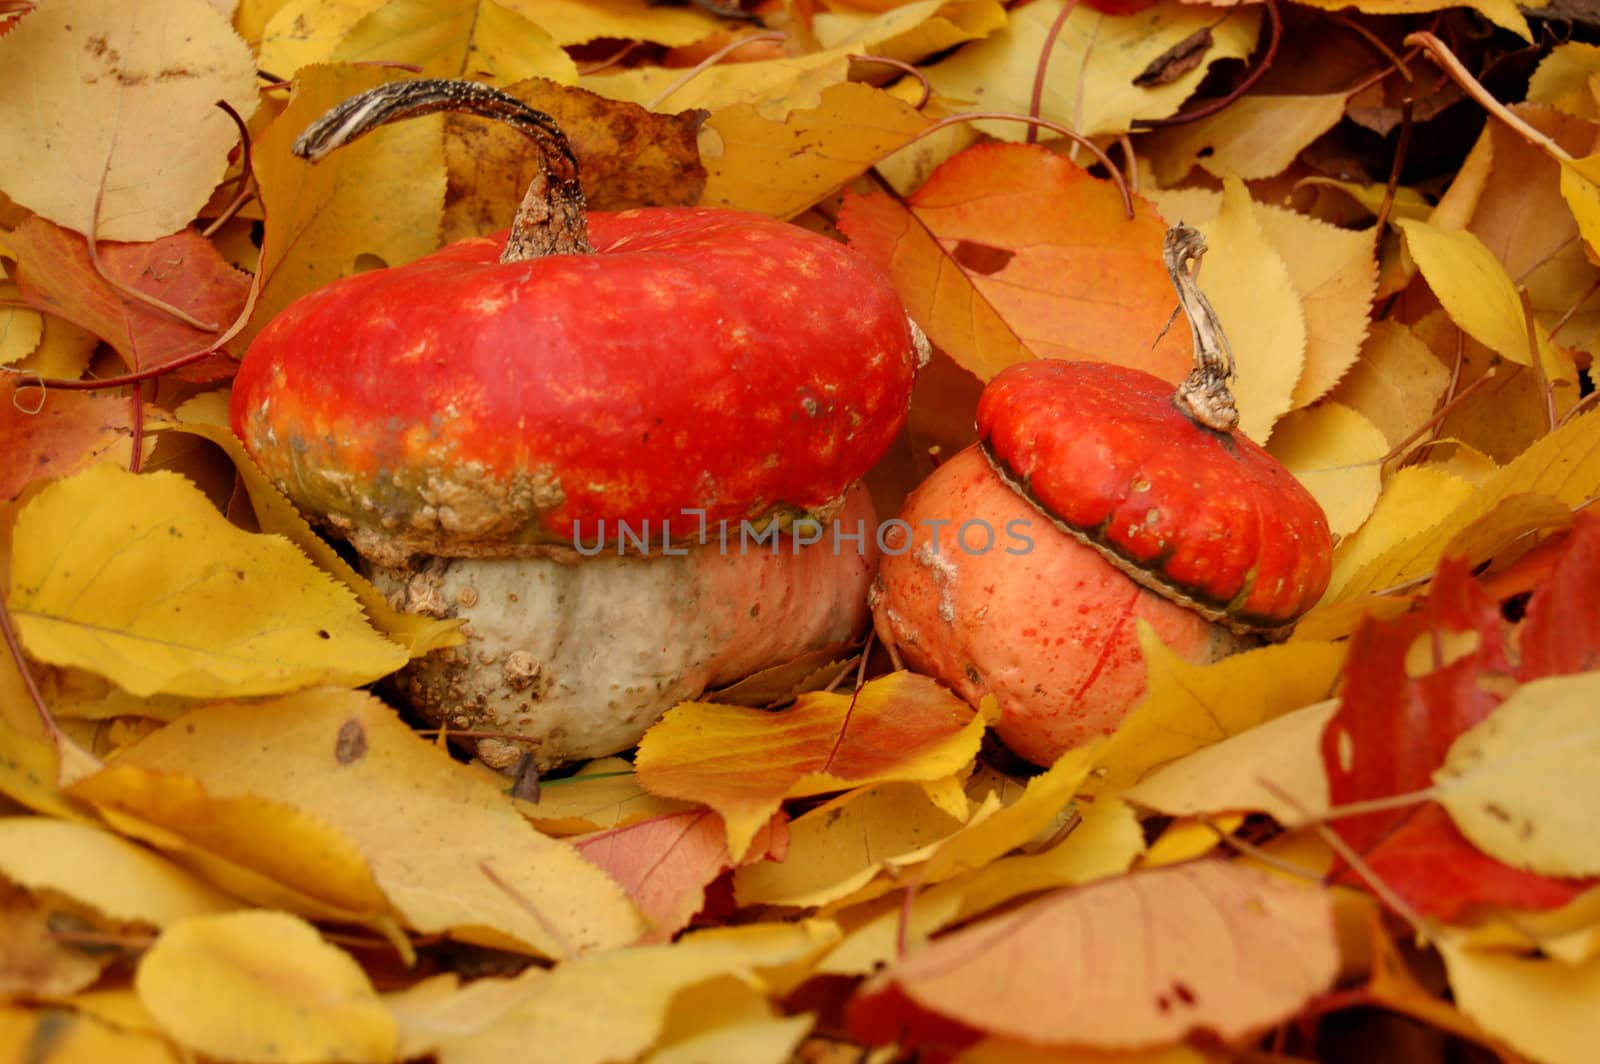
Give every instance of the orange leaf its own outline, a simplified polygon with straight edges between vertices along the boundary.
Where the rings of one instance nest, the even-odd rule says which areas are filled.
[[[1170,1044],[1202,1029],[1234,1042],[1291,1017],[1335,979],[1339,957],[1331,903],[1325,889],[1295,885],[1240,865],[1207,861],[1145,871],[1059,892],[939,939],[868,982],[850,1010],[852,1033],[871,1042],[951,1036],[951,1024],[1035,1043],[1130,1049]]]
[[[215,332],[197,329],[112,287],[93,269],[84,237],[33,216],[6,237],[19,259],[19,280],[24,298],[35,307],[71,321],[108,341],[132,369],[149,369],[210,347],[239,314],[246,300],[250,279],[226,263],[213,245],[191,229],[152,242],[130,244],[99,242],[99,256],[108,274],[125,285],[180,309],[197,320],[216,327]],[[204,381],[231,375],[233,362],[218,356],[182,371],[186,379]]]
[[[908,201],[909,218],[886,196],[847,195],[839,224],[853,245],[889,271],[909,311],[933,341],[963,367],[985,380],[1007,364],[1035,356],[1100,360],[1140,368],[1175,382],[1187,375],[1191,362],[1189,340],[1179,328],[1158,340],[1176,302],[1160,258],[1165,225],[1153,205],[1135,198],[1136,218],[1127,219],[1116,187],[1041,147],[982,143],[943,163]]]
[[[575,840],[580,853],[621,883],[642,913],[652,922],[651,930],[641,940],[648,943],[669,941],[705,904],[706,887],[718,876],[736,865],[728,849],[727,832],[720,816],[710,810],[698,809],[656,817]],[[766,823],[742,863],[768,858],[781,861],[787,849],[787,818],[779,814]]]
[[[18,384],[17,378],[0,379],[0,407],[7,415],[0,418],[0,499],[14,498],[32,479],[66,476],[100,460],[126,462],[130,455],[132,401],[68,392],[55,392]]]
[[[814,693],[801,695],[790,709],[775,713],[734,706],[694,702],[679,704],[646,734],[640,744],[634,767],[639,783],[654,794],[703,802],[718,811],[726,822],[731,856],[742,860],[758,830],[785,800],[893,780],[933,781],[946,779],[963,770],[977,753],[984,726],[981,716],[932,679],[900,671],[869,683],[853,694]]]

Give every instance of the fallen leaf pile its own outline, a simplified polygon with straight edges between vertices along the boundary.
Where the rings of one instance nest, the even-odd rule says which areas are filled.
[[[1579,3],[1130,0],[775,0],[678,4],[629,0],[0,0],[0,794],[0,1058],[43,1064],[94,1062],[890,1062],[1172,1064],[1239,1059],[1590,1061],[1600,1029],[1600,430],[1591,365],[1600,344],[1600,18]],[[634,750],[538,782],[498,775],[409,724],[373,685],[415,658],[462,641],[452,622],[400,613],[257,472],[226,427],[227,386],[249,341],[292,300],[339,278],[506,227],[536,166],[516,132],[453,115],[388,126],[313,167],[289,150],[308,123],[361,89],[418,76],[483,80],[554,116],[570,137],[593,209],[705,203],[766,213],[844,240],[883,269],[936,350],[918,382],[908,429],[870,479],[882,510],[970,441],[980,385],[1006,366],[1039,357],[1107,360],[1178,381],[1191,361],[1159,254],[1163,231],[1181,218],[1209,243],[1201,279],[1232,343],[1242,424],[1316,495],[1338,537],[1330,589],[1287,639],[1201,667],[1141,632],[1148,691],[1117,732],[1044,768],[1023,767],[987,734],[994,715],[874,653],[825,653],[670,710]]]

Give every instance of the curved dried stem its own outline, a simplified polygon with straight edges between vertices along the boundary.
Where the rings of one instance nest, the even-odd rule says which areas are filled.
[[[715,65],[735,51],[752,43],[767,41],[782,41],[786,39],[786,35],[775,30],[743,36],[720,48],[689,69],[680,77],[672,82],[651,99],[643,104],[646,109],[653,111],[667,99],[707,69]]]
[[[237,179],[238,191],[234,198],[224,209],[200,234],[209,239],[255,195],[252,189],[253,179],[252,140],[245,121],[235,108],[225,100],[218,99],[215,103],[234,123],[241,139],[242,147],[241,169]]]
[[[1229,432],[1237,426],[1240,417],[1226,381],[1235,374],[1234,358],[1216,313],[1197,283],[1197,276],[1206,245],[1199,231],[1180,221],[1168,230],[1164,243],[1163,258],[1181,307],[1191,326],[1195,367],[1179,386],[1175,399],[1180,409],[1197,422],[1219,432]]]
[[[846,57],[852,61],[883,64],[894,68],[916,79],[921,84],[921,95],[917,102],[911,106],[916,110],[921,110],[931,98],[933,88],[926,75],[912,64],[890,57],[865,54],[851,54]]]
[[[116,146],[118,132],[114,129],[99,180],[88,231],[86,235],[88,256],[95,272],[105,283],[125,296],[152,308],[196,329],[207,332],[217,332],[221,325],[197,319],[180,308],[139,290],[111,275],[104,266],[99,256],[97,231],[112,159]]]
[[[335,150],[391,122],[441,112],[462,113],[502,121],[527,137],[538,149],[540,172],[532,181],[516,213],[501,262],[513,262],[554,254],[593,253],[588,234],[584,197],[578,178],[578,164],[566,137],[552,118],[506,93],[482,83],[445,79],[390,82],[347,99],[308,126],[290,150],[314,164]]]
[[[977,121],[997,120],[1022,122],[1052,131],[1085,148],[1104,167],[1118,188],[1123,200],[1126,215],[1130,220],[1136,216],[1130,188],[1122,173],[1112,162],[1107,153],[1090,139],[1059,123],[1036,117],[1004,112],[965,112],[947,117],[931,124],[905,143],[896,147],[896,151],[939,130],[952,126]]]
[[[1041,116],[1042,94],[1050,57],[1061,30],[1075,8],[1077,0],[1067,0],[1047,31],[1041,49],[1040,57],[1037,64],[1030,99],[1029,116],[1036,118]],[[1026,139],[1028,144],[1036,143],[1038,126],[1030,126]]]

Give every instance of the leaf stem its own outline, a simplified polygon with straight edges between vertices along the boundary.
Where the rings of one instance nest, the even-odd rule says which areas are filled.
[[[1045,36],[1037,65],[1030,98],[1029,117],[1037,118],[1041,116],[1042,94],[1050,58],[1056,41],[1065,23],[1075,8],[1078,0],[1067,0],[1061,10],[1051,24]],[[1038,126],[1030,126],[1025,141],[1030,144],[1036,143]]]
[[[1239,414],[1227,381],[1235,372],[1234,358],[1216,313],[1197,283],[1197,276],[1206,247],[1203,236],[1191,226],[1181,222],[1168,229],[1164,243],[1163,257],[1181,307],[1192,328],[1194,368],[1178,388],[1174,400],[1182,411],[1198,423],[1219,432],[1229,432],[1238,425]]]
[[[776,31],[768,31],[741,37],[718,49],[676,79],[643,105],[647,110],[654,111],[668,98],[681,89],[701,73],[718,63],[733,52],[749,44],[766,41],[784,41],[787,35]]]
[[[292,153],[315,164],[334,151],[390,122],[441,112],[462,113],[503,121],[532,141],[538,150],[540,167],[517,210],[501,260],[505,264],[555,254],[586,254],[595,251],[589,240],[584,196],[578,177],[578,164],[569,142],[553,118],[505,92],[482,83],[448,79],[421,79],[386,83],[343,101],[307,127],[291,148]]]

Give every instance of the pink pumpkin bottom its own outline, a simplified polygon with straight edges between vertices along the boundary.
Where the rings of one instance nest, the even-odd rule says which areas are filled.
[[[932,474],[908,499],[901,518],[912,527],[908,550],[891,540],[872,592],[873,610],[878,637],[898,650],[912,668],[940,679],[973,705],[994,694],[1003,713],[995,731],[1017,754],[1037,764],[1049,764],[1065,751],[1112,732],[1145,691],[1145,667],[1137,637],[1137,621],[1146,620],[1166,646],[1193,662],[1215,661],[1242,646],[1234,634],[1134,583],[1099,554],[1062,531],[999,479],[976,446],[960,453]]]

